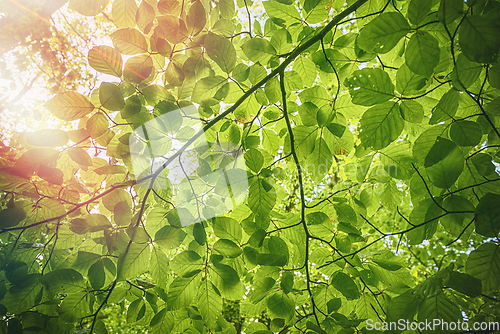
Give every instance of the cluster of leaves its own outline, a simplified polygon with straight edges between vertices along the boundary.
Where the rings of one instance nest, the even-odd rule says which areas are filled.
[[[74,125],[74,131],[48,129],[19,135],[8,147],[1,147],[0,187],[3,191],[0,215],[0,305],[2,330],[17,333],[107,333],[106,323],[98,316],[111,304],[127,307],[126,321],[148,327],[149,333],[352,333],[366,330],[365,321],[441,320],[499,321],[500,248],[500,179],[496,166],[500,157],[500,71],[499,56],[500,2],[492,0],[331,1],[323,0],[265,0],[265,15],[244,27],[235,17],[237,7],[249,11],[250,1],[221,0],[217,2],[162,0],[113,0],[111,15],[118,29],[110,35],[113,46],[96,46],[88,54],[88,64],[99,72],[116,77],[119,82],[104,82],[88,97],[71,90],[54,96],[45,106],[53,115]],[[71,0],[69,8],[89,17],[100,14],[109,0]],[[169,181],[170,164],[177,160],[185,175],[180,182]],[[195,151],[196,168],[186,173],[180,156]],[[244,159],[244,167],[228,168],[238,164],[240,154]]]

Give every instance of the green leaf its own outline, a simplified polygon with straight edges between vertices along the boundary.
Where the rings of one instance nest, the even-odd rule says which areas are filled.
[[[148,79],[153,70],[153,62],[152,58],[148,55],[140,55],[128,59],[125,65],[125,69],[123,75],[126,80],[136,84],[140,83],[143,81]]]
[[[341,306],[342,304],[342,299],[340,298],[332,298],[334,299],[330,299],[327,303],[328,313],[330,314],[337,311]]]
[[[159,25],[158,36],[166,40],[172,44],[176,44],[181,43],[187,39],[188,35],[188,31],[185,24],[184,20],[176,15],[165,15],[163,16],[157,16],[158,23]]]
[[[196,1],[192,3],[192,4],[188,12],[186,19],[186,23],[189,34],[193,36],[198,35],[202,31],[206,24],[206,14],[205,9],[203,5],[200,1]]]
[[[217,63],[222,70],[226,73],[231,73],[235,66],[236,62],[236,51],[232,43],[228,39],[212,33],[208,33],[208,34],[205,38],[205,46],[208,54],[211,59]]]
[[[248,168],[254,172],[257,173],[260,171],[263,165],[264,161],[264,157],[261,152],[260,152],[256,149],[251,149],[246,152],[244,156],[245,158],[245,163]]]
[[[294,282],[294,276],[292,272],[290,271],[286,271],[282,274],[280,286],[284,293],[287,294],[292,291],[293,286]]]
[[[219,89],[225,84],[227,83],[227,79],[221,76],[209,76],[198,81],[195,86],[191,98],[191,100],[196,103],[207,106],[218,104],[220,100],[214,98],[214,96]]]
[[[195,223],[193,227],[193,235],[197,243],[203,246],[206,242],[206,232],[204,226],[200,223]]]
[[[341,292],[344,297],[348,300],[354,300],[359,298],[360,294],[357,286],[351,277],[341,271],[337,271],[332,275],[331,279],[331,283],[334,288]]]
[[[293,63],[293,70],[301,76],[302,81],[305,86],[312,86],[317,74],[316,67],[313,61],[308,58],[304,57],[298,57]]]
[[[41,274],[31,274],[24,277],[21,282],[17,285],[13,285],[8,291],[2,301],[2,305],[6,307],[10,313],[17,314],[30,310],[34,305],[38,305],[40,299],[38,297],[42,290],[42,285],[40,281]]]
[[[394,86],[387,72],[377,68],[367,68],[353,72],[353,74],[350,78],[346,79],[345,84],[349,89],[353,104],[356,104],[366,106],[370,106],[388,101],[394,97]]]
[[[408,6],[408,18],[411,23],[415,25],[417,25],[423,21],[424,21],[427,16],[431,10],[432,4],[432,0],[411,0]]]
[[[462,152],[456,144],[446,139],[439,137],[434,145],[429,152],[425,159],[425,165],[427,173],[432,183],[439,188],[448,188],[452,186],[461,174],[463,169],[465,160]]]
[[[213,263],[213,270],[211,270],[211,275],[213,284],[217,287],[221,294],[223,298],[234,299],[240,299],[243,292],[244,287],[239,277],[237,272],[230,266],[220,263]]]
[[[377,254],[372,257],[372,261],[381,267],[387,270],[392,271],[396,271],[400,269],[405,265],[404,261],[396,256],[391,252],[387,250],[385,250],[380,253],[381,254]]]
[[[482,153],[478,153],[473,156],[470,159],[480,175],[484,176],[488,176],[492,175],[495,171],[496,167],[495,166],[492,162],[492,157],[488,154]]]
[[[104,285],[106,277],[106,275],[104,269],[104,263],[100,260],[91,265],[89,269],[88,274],[87,276],[93,289],[101,289]]]
[[[277,53],[282,54],[284,54],[290,51],[291,47],[292,47],[291,42],[292,39],[290,33],[285,29],[278,29],[272,36],[270,41]]]
[[[306,89],[300,93],[299,92],[299,97],[302,103],[310,102],[314,104],[316,107],[320,108],[326,104],[333,100],[329,93],[328,93],[324,87],[320,86],[313,86],[312,88]]]
[[[417,245],[421,243],[425,240],[429,240],[435,233],[437,229],[438,223],[437,217],[439,217],[442,213],[441,208],[437,206],[435,202],[431,198],[426,198],[418,203],[412,211],[410,215],[410,220],[413,224],[417,225],[427,223],[407,233],[408,240],[411,245]],[[440,199],[436,199],[436,203],[440,203]]]
[[[289,252],[288,247],[284,240],[279,237],[275,236],[271,236],[268,242],[267,246],[269,250],[270,254],[278,258],[279,256],[281,266],[283,266],[287,264],[289,260]]]
[[[100,102],[104,108],[113,111],[119,111],[123,109],[125,105],[124,99],[120,89],[115,84],[103,82],[99,89],[99,96]]]
[[[357,315],[361,318],[368,319],[378,319],[377,314],[380,314],[382,311],[379,306],[373,295],[364,293],[358,300],[356,304],[356,311]]]
[[[486,193],[480,200],[475,210],[476,219],[475,228],[476,232],[481,235],[488,237],[496,237],[500,231],[500,208],[498,204],[500,200],[500,195],[491,193]]]
[[[463,230],[464,226],[464,222],[470,221],[474,217],[473,213],[450,213],[439,219],[441,223],[452,235],[458,236]],[[475,208],[468,200],[463,197],[457,195],[453,195],[446,198],[442,204],[443,208],[449,211],[469,211],[473,212]]]
[[[412,123],[421,123],[424,117],[424,110],[423,106],[419,103],[413,100],[402,100],[400,106],[400,110],[402,118],[406,121]]]
[[[88,54],[88,62],[91,67],[97,71],[102,73],[107,74],[118,77],[121,77],[122,73],[122,67],[123,63],[122,58],[119,52],[113,48],[109,46],[101,45],[103,46],[96,46],[91,49]]]
[[[27,133],[26,138],[29,144],[33,146],[42,147],[56,147],[65,145],[68,142],[69,138],[68,134],[64,131],[55,129],[45,129],[34,132]]]
[[[123,110],[121,111],[120,115],[124,118],[126,119],[133,116],[141,111],[142,103],[141,105],[141,100],[136,96],[132,96],[125,100],[125,106]]]
[[[459,106],[460,94],[458,91],[452,88],[444,94],[436,106],[434,107],[432,116],[429,122],[430,125],[436,124],[444,120],[447,120],[453,118]]]
[[[47,181],[50,183],[60,185],[63,183],[63,173],[60,169],[48,167],[42,164],[39,168],[38,173],[37,171],[38,176]]]
[[[26,212],[20,202],[16,202],[13,206],[0,211],[0,226],[2,229],[12,227],[17,225],[21,222],[26,218]]]
[[[413,145],[413,156],[417,162],[423,165],[425,161],[426,157],[438,138],[443,134],[446,128],[442,125],[438,125],[428,129],[421,134],[415,141]]]
[[[119,28],[123,28],[127,27],[134,28],[136,24],[136,15],[138,8],[136,2],[133,0],[114,0],[112,6],[112,12],[111,12],[115,25]]]
[[[284,292],[279,291],[271,295],[267,300],[267,306],[270,313],[272,317],[285,319],[286,321],[290,321],[294,315],[295,309],[295,304],[292,299],[287,296]]]
[[[168,312],[166,307],[162,309],[157,313],[153,316],[149,325],[151,329],[151,333],[154,334],[170,333],[175,325],[175,320],[171,312]]]
[[[84,317],[85,316],[90,314],[90,306],[89,308],[90,300],[90,296],[85,292],[76,293],[68,294],[63,300],[58,310],[58,312],[61,318],[69,322],[75,322]]]
[[[98,112],[95,114],[87,121],[86,128],[92,138],[97,138],[103,135],[108,129],[109,123],[107,118],[102,112]]]
[[[164,74],[164,78],[167,83],[175,87],[180,86],[181,86],[185,79],[185,75],[182,69],[173,62],[170,62],[167,66],[167,68]]]
[[[146,32],[150,29],[154,19],[155,19],[155,10],[152,5],[146,2],[147,1],[142,1],[138,8],[135,8],[136,11],[134,17],[135,21],[137,25],[141,31]],[[156,39],[157,35],[153,36],[150,41],[152,51],[158,51],[162,55],[166,55],[163,57],[169,57],[171,53],[164,52],[171,47],[165,40],[160,38]],[[135,24],[133,24],[129,27],[134,28]]]
[[[93,164],[92,160],[88,153],[84,150],[80,148],[76,147],[73,147],[68,149],[68,154],[72,160],[83,166],[92,166]]]
[[[290,6],[280,3],[276,1],[266,1],[263,2],[265,10],[269,17],[274,18],[277,22],[282,23],[286,25],[290,25],[294,23],[298,23],[302,22],[301,16],[297,10],[294,6]]]
[[[316,127],[308,127],[300,125],[293,128],[295,149],[300,161],[301,160],[305,160],[314,150],[315,145],[318,131]]]
[[[223,256],[231,258],[235,258],[241,255],[242,251],[239,246],[232,241],[230,240],[224,239],[220,239],[214,244],[213,249],[219,253]]]
[[[151,276],[156,284],[157,284],[159,288],[165,289],[169,282],[164,278],[170,275],[171,271],[169,267],[169,260],[163,251],[158,248],[160,247],[153,247],[153,250],[151,254],[151,261],[149,267]]]
[[[206,327],[212,329],[213,329],[217,326],[216,323],[217,318],[222,314],[223,305],[222,298],[219,292],[215,286],[208,280],[204,280],[202,283],[197,295],[197,305]]]
[[[322,212],[311,212],[313,213],[308,213],[306,216],[306,221],[308,225],[318,225],[331,223],[331,221],[327,214],[326,214]]]
[[[484,109],[487,114],[495,116],[500,116],[500,97],[496,97],[498,98],[493,99],[493,101],[489,102]]]
[[[488,76],[488,81],[491,86],[495,88],[500,89],[500,66],[498,65],[494,65],[490,68]]]
[[[359,137],[365,147],[371,147],[377,150],[388,146],[392,142],[398,138],[404,127],[404,121],[400,113],[399,105],[395,102],[387,102],[375,106],[367,110],[363,115],[360,121],[361,129]]]
[[[253,65],[249,67],[248,78],[249,81],[254,85],[256,84],[264,78],[267,74],[267,73],[264,67],[258,64],[253,64]]]
[[[410,70],[419,75],[426,77],[430,77],[433,73],[435,68],[439,62],[440,56],[439,41],[429,33],[420,31],[411,36],[406,49],[405,56],[405,61]]]
[[[179,16],[180,16],[181,8],[182,10],[181,5],[178,1],[160,0],[157,5],[158,9],[159,12],[164,15]]]
[[[481,126],[478,123],[470,121],[457,121],[452,124],[450,128],[450,137],[457,145],[462,146],[476,146],[480,141],[483,135]]]
[[[454,21],[463,14],[463,6],[464,2],[460,0],[442,0],[439,7],[438,12],[438,19],[448,25]]]
[[[458,40],[463,53],[470,61],[481,63],[491,63],[496,59],[500,48],[500,39],[498,39],[498,26],[494,19],[483,15],[467,15],[464,19],[460,27]]]
[[[212,226],[215,234],[218,238],[231,240],[237,243],[241,242],[242,235],[242,231],[241,227],[238,222],[234,219],[227,217],[217,217],[213,219]]]
[[[405,95],[412,95],[416,93],[422,89],[426,84],[428,79],[424,76],[421,76],[412,72],[406,64],[403,64],[398,70],[396,76],[396,89],[400,94]]]
[[[133,323],[139,320],[144,316],[145,310],[145,304],[144,300],[141,298],[135,300],[128,306],[126,315],[126,319],[128,323]]]
[[[194,272],[198,272],[204,268],[205,261],[195,252],[187,250],[177,254],[174,258],[170,263],[171,269],[179,276],[186,277],[190,277]]]
[[[68,3],[68,8],[86,16],[95,16],[102,12],[105,8],[109,2],[109,0],[70,0],[69,5]]]
[[[435,319],[440,319],[441,321],[449,323],[456,322],[462,319],[462,315],[459,309],[456,304],[452,301],[444,294],[440,294],[434,297],[424,299],[419,306],[418,311],[418,322],[426,321],[426,320],[431,322]],[[442,330],[439,326],[433,330],[423,330],[422,333],[450,333],[446,330]]]
[[[167,306],[168,310],[175,310],[189,306],[191,302],[196,295],[201,281],[201,276],[199,271],[193,275],[189,277],[176,277],[170,285],[168,289],[167,300]]]
[[[83,292],[86,287],[85,281],[82,276],[79,272],[73,269],[60,269],[49,272],[40,278],[40,282],[46,286],[50,290],[57,293],[76,293]]]
[[[317,110],[316,118],[318,126],[323,127],[328,126],[333,120],[336,115],[336,113],[334,109],[329,106],[326,106],[326,105]]]
[[[7,331],[4,331],[4,333],[8,334],[12,334],[23,333],[23,326],[20,320],[16,318],[11,318],[13,319],[9,319],[8,324]]]
[[[142,33],[138,30],[134,28],[121,28],[113,32],[110,36],[114,46],[119,52],[125,55],[134,55],[148,52],[148,45],[145,38]]]
[[[380,54],[387,53],[395,47],[401,38],[402,38],[410,31],[410,27],[406,19],[398,12],[391,12],[389,13],[384,13],[379,15],[369,23],[361,29],[357,41],[359,47],[366,51]]]
[[[475,250],[471,252],[465,264],[465,271],[472,276],[482,281],[482,292],[487,294],[497,290],[500,286],[500,250],[497,244],[491,243],[484,243]]]
[[[479,77],[481,73],[482,69],[482,65],[478,63],[472,62],[462,53],[458,55],[456,62],[455,67],[452,73],[452,83],[454,88],[462,91],[470,87]]]
[[[313,180],[318,181],[322,180],[329,172],[333,162],[333,155],[328,146],[326,141],[322,138],[318,138],[315,144],[314,149],[307,159],[307,164],[305,166]]]
[[[244,53],[252,62],[259,63],[262,65],[266,65],[269,60],[272,56],[276,55],[276,51],[273,46],[268,40],[261,38],[253,38],[246,41],[241,47]]]
[[[307,15],[304,15],[307,22],[313,24],[319,23],[323,21],[328,18],[328,4],[329,4],[328,0],[305,0],[304,3],[304,9],[306,9],[306,3],[308,6]],[[293,2],[290,0],[286,0],[288,1]]]
[[[180,245],[185,238],[187,234],[181,229],[170,226],[165,226],[156,232],[155,237],[155,242],[163,247],[168,249],[172,249],[180,246]]]
[[[273,208],[276,202],[276,193],[272,187],[271,188],[267,187],[268,183],[264,180],[258,179],[252,182],[249,188],[248,201],[248,205],[253,212],[260,215],[265,216],[269,214]]]
[[[223,18],[230,19],[234,16],[235,9],[235,5],[234,0],[223,0],[219,2],[219,9],[221,14]]]
[[[117,279],[118,281],[130,279],[135,278],[148,270],[148,265],[150,257],[150,245],[146,243],[145,244],[133,243],[129,243],[126,251],[119,256],[117,267]]]
[[[117,225],[122,226],[126,226],[130,225],[132,217],[132,214],[131,209],[129,205],[126,201],[122,201],[117,203],[114,207],[113,211],[114,215],[114,220]]]
[[[278,150],[280,146],[280,140],[277,134],[273,131],[269,129],[264,128],[262,131],[262,146],[267,152],[271,154],[275,154]]]
[[[94,110],[94,105],[84,96],[75,92],[70,91],[58,94],[46,103],[45,106],[52,114],[61,119],[67,121],[71,121],[79,119],[85,116]]]
[[[468,274],[457,272],[452,272],[448,281],[447,286],[459,292],[471,297],[475,297],[479,296],[482,292],[482,281]]]

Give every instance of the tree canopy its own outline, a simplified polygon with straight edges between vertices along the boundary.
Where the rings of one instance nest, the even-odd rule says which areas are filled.
[[[473,332],[473,325],[500,321],[500,2],[495,0],[271,0],[261,1],[243,0],[69,0],[65,31],[47,17],[64,2],[48,1],[42,35],[18,32],[21,44],[5,55],[35,58],[51,95],[44,97],[46,127],[20,132],[2,124],[0,161],[0,333],[115,333],[117,327],[152,333],[257,333],[402,333],[405,327],[372,329],[368,324],[399,322],[468,322],[468,328],[408,330],[404,333]],[[42,9],[10,0],[21,11]],[[16,104],[5,104],[3,113],[15,113]],[[83,59],[70,46],[87,48]],[[72,42],[71,30],[85,45]],[[114,318],[122,312],[128,326]]]

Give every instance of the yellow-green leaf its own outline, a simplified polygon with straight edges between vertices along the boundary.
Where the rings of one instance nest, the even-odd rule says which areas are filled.
[[[64,93],[58,94],[46,103],[45,106],[49,111],[57,117],[63,120],[70,121],[76,120],[81,118],[85,116],[94,110],[94,106],[87,97],[81,94],[69,91]]]

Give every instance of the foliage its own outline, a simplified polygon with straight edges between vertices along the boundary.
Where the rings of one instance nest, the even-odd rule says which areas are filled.
[[[0,289],[1,331],[16,333],[103,333],[123,325],[105,315],[126,309],[126,321],[152,333],[343,333],[366,332],[365,321],[440,320],[500,321],[499,183],[500,109],[500,5],[499,1],[421,0],[402,1],[272,0],[253,4],[248,0],[193,1],[115,0],[109,5],[116,28],[110,35],[110,45],[94,46],[88,53],[88,64],[108,78],[88,96],[74,90],[57,93],[44,106],[72,130],[47,129],[14,135],[0,149],[0,186],[2,190],[0,218]],[[97,16],[108,7],[108,0],[71,0],[68,8],[86,16]],[[260,14],[249,11],[260,7],[265,12]],[[248,13],[249,23],[238,21]]]

